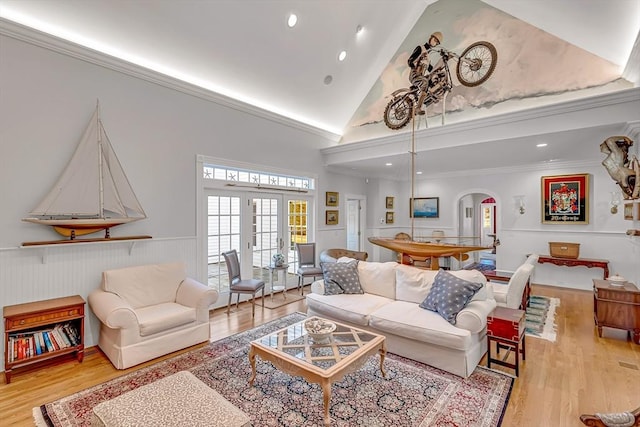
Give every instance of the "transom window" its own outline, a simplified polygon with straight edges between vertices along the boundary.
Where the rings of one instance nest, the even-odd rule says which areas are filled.
[[[255,171],[226,166],[207,164],[203,164],[203,178],[208,179],[229,182],[237,182],[272,187],[272,188],[313,190],[315,184],[312,178],[306,177],[287,175],[261,171]]]

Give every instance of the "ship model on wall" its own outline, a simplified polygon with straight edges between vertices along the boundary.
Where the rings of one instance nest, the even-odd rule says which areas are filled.
[[[22,220],[52,227],[56,232],[69,239],[41,242],[23,242],[25,246],[34,245],[111,240],[142,239],[151,236],[134,236],[111,238],[109,228],[147,218],[131,186],[109,140],[100,117],[99,103],[68,165],[54,186],[39,204]],[[104,238],[92,238],[76,239],[76,237],[95,233],[105,231]]]

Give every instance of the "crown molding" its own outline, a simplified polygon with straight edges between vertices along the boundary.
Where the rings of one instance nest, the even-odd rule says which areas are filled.
[[[636,86],[640,85],[640,32],[636,39],[628,59],[624,70],[622,74],[622,77],[631,82]]]
[[[0,18],[0,34],[42,48],[96,65],[171,89],[242,112],[325,138],[331,141],[336,142],[340,140],[341,135],[280,115],[181,80],[106,54],[37,30],[4,18]]]

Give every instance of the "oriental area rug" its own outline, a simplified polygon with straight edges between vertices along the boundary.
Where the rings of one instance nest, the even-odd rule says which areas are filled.
[[[249,415],[253,426],[321,426],[323,422],[322,389],[316,384],[311,384],[299,377],[290,376],[277,370],[268,362],[257,359],[258,376],[252,388],[248,384],[251,372],[248,355],[249,342],[305,318],[303,314],[293,313],[261,326],[212,343],[207,346],[142,369],[53,402],[34,408],[34,417],[37,426],[90,426],[92,408],[99,403],[182,370],[186,370],[217,391],[233,404]],[[514,380],[511,376],[478,367],[469,378],[465,379],[389,353],[385,360],[386,378],[381,377],[378,355],[374,356],[360,369],[333,384],[330,405],[331,426],[399,427],[404,426],[428,427],[437,426],[500,426]]]
[[[556,331],[557,327],[555,323],[555,317],[556,309],[560,304],[560,299],[541,296],[532,296],[530,298],[529,304],[526,309],[525,318],[525,331],[526,335],[544,339],[553,342],[556,340]]]

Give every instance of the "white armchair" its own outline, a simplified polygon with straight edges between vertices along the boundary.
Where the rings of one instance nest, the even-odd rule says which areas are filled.
[[[168,263],[166,264],[146,265],[107,271],[103,272],[101,287],[93,291],[88,298],[89,305],[101,323],[100,330],[99,346],[117,369],[124,369],[169,353],[209,340],[210,336],[209,313],[209,306],[217,300],[219,292],[186,276],[186,269],[184,263]]]
[[[518,267],[511,277],[503,276],[490,276],[488,286],[491,290],[498,306],[501,306],[516,309],[525,309],[528,304],[528,294],[527,287],[530,286],[529,280],[534,268],[533,264],[526,262]]]

